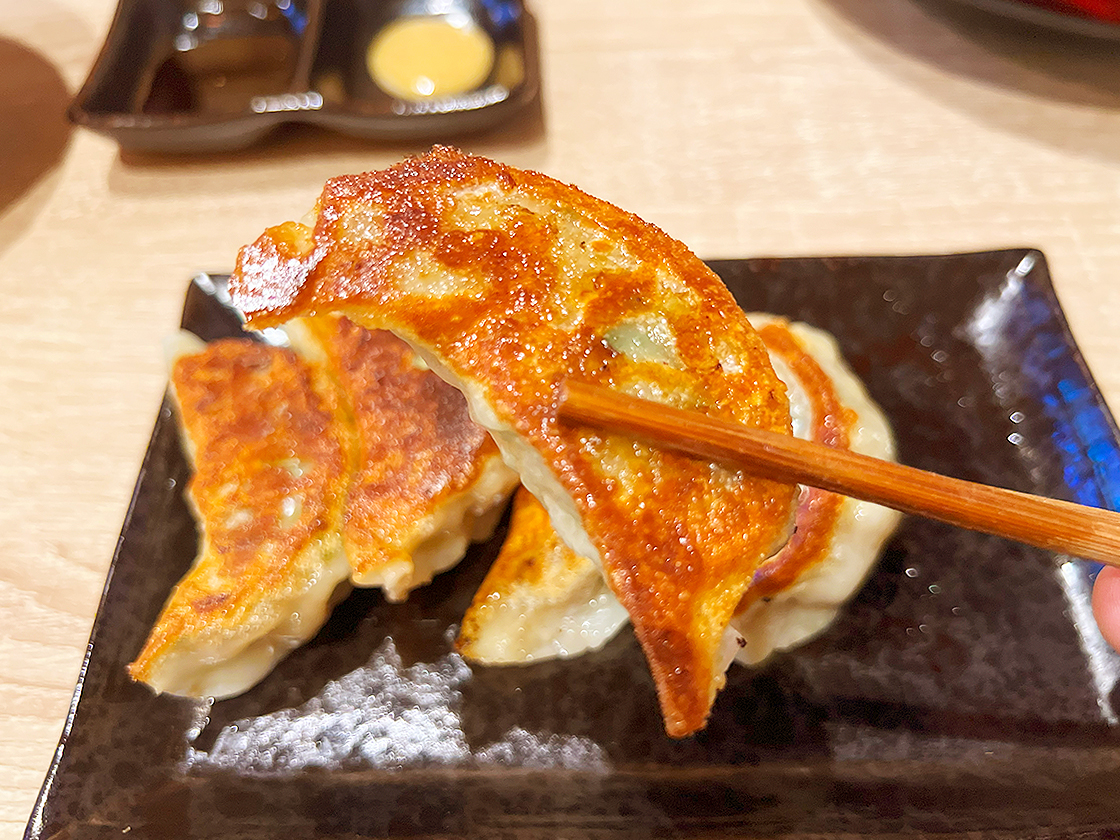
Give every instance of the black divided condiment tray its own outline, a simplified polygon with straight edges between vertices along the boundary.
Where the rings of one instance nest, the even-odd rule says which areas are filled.
[[[521,0],[120,0],[108,36],[87,79],[68,110],[72,122],[114,138],[126,150],[183,153],[231,150],[251,145],[283,123],[313,124],[359,137],[384,140],[437,139],[493,127],[537,100],[540,88],[535,20]],[[494,59],[490,72],[473,90],[420,100],[405,100],[387,92],[375,82],[367,68],[367,50],[378,33],[396,19],[468,17],[493,45]]]

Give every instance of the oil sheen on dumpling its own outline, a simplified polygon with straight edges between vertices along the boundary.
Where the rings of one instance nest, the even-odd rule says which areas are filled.
[[[413,345],[438,374],[465,393],[473,418],[490,432],[526,487],[544,504],[558,533],[571,548],[601,565],[613,593],[626,608],[651,668],[668,734],[681,737],[702,728],[723,678],[723,644],[729,621],[760,563],[787,538],[796,489],[638,443],[630,437],[559,424],[556,415],[562,384],[572,378],[788,435],[788,400],[758,337],[722,282],[684,246],[634,216],[544,176],[439,147],[384,171],[331,179],[318,202],[314,228],[291,222],[270,229],[241,252],[231,284],[232,298],[254,328],[279,326],[294,317],[336,311],[367,327],[389,329]]]
[[[507,534],[500,550],[463,619],[456,647],[467,660],[481,664],[502,665],[571,657],[602,647],[627,622],[627,614],[606,585],[600,566],[573,551],[561,541],[541,504],[522,486],[515,495]]]
[[[801,489],[795,533],[783,550],[760,566],[731,623],[740,636],[736,660],[744,664],[756,664],[777,650],[785,650],[809,640],[826,628],[868,575],[902,516],[897,512],[875,504],[807,487]],[[857,376],[847,366],[832,335],[808,325],[757,313],[749,316],[766,343],[780,375],[800,386],[791,390],[795,426],[804,425],[806,437],[831,446],[887,460],[897,457],[890,425]]]
[[[460,562],[470,541],[489,537],[518,479],[504,463],[490,436],[470,419],[463,395],[428,370],[407,344],[386,331],[369,331],[340,316],[325,315],[291,322],[286,330],[296,350],[326,371],[327,377],[338,386],[340,400],[353,420],[357,444],[356,467],[347,496],[343,541],[356,586],[380,586],[390,601],[403,601],[411,590],[430,581],[434,575]]]
[[[603,646],[626,622],[626,613],[616,606],[597,565],[565,548],[544,517],[529,513],[533,500],[520,490],[506,541],[463,619],[459,647],[469,660],[488,665],[523,663],[550,657],[576,655]],[[901,517],[887,508],[809,488],[802,488],[795,535],[778,554],[761,565],[731,626],[737,631],[736,662],[756,665],[776,650],[784,650],[809,639],[827,625],[865,577]],[[794,435],[885,459],[894,459],[893,437],[884,416],[842,358],[834,339],[822,330],[757,312],[748,316],[766,344],[777,373],[788,385]]]
[[[171,387],[187,453],[195,471],[185,493],[200,528],[200,546],[194,565],[173,590],[137,659],[128,666],[131,676],[160,692],[199,697],[225,697],[242,693],[268,674],[279,660],[316,633],[328,616],[337,587],[347,588],[350,568],[342,548],[341,529],[352,447],[346,425],[325,389],[315,387],[313,371],[291,351],[243,339],[227,339],[203,346],[198,340],[182,345],[172,364]]]

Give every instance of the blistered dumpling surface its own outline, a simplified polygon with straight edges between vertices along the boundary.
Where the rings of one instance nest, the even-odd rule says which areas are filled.
[[[507,541],[464,618],[461,646],[466,654],[485,664],[525,662],[546,656],[570,655],[599,647],[624,624],[624,612],[613,622],[612,599],[595,564],[562,547],[545,517],[532,515],[526,502],[524,513],[515,512]],[[843,602],[852,595],[877,559],[900,515],[885,508],[810,488],[802,488],[794,536],[781,552],[761,565],[741,603],[744,613],[732,621],[726,652],[745,664],[757,664],[775,650],[787,649],[812,637],[833,620]],[[841,357],[833,339],[820,330],[756,312],[749,316],[768,348],[777,374],[788,385],[794,435],[882,458],[893,458],[894,448],[888,423]],[[582,638],[569,632],[572,627],[594,628],[594,636]]]
[[[795,533],[786,546],[758,569],[730,627],[739,634],[736,659],[745,664],[757,664],[775,651],[788,649],[809,639],[824,629],[863,582],[901,518],[900,514],[882,506],[807,487],[801,489]],[[887,420],[842,357],[832,336],[808,325],[757,313],[750,315],[791,387],[791,402],[809,440],[891,461],[895,456],[893,436]]]
[[[440,147],[382,172],[332,179],[320,197],[314,228],[290,222],[270,229],[240,254],[230,291],[253,327],[277,326],[296,316],[337,311],[370,328],[388,328],[417,348],[437,373],[464,392],[475,420],[487,428],[524,484],[545,506],[557,531],[571,549],[601,564],[611,589],[630,615],[655,679],[668,733],[681,736],[702,728],[724,673],[718,654],[726,628],[757,567],[786,538],[795,488],[749,477],[740,471],[652,448],[628,438],[559,424],[555,416],[562,384],[570,377],[777,432],[790,433],[785,388],[774,374],[761,341],[721,281],[685,247],[640,219],[554,180]]]
[[[382,587],[388,600],[402,601],[410,591],[460,561],[471,539],[487,537],[517,481],[515,474],[505,466],[489,434],[470,419],[463,395],[427,369],[407,344],[386,331],[368,331],[342,316],[326,315],[291,323],[287,330],[297,350],[322,368],[339,389],[339,397],[353,420],[357,446],[355,467],[347,498],[343,538],[355,585]]]
[[[173,360],[171,389],[194,471],[186,495],[199,524],[200,544],[196,562],[170,595],[141,652],[128,669],[133,677],[158,691],[182,695],[223,697],[242,693],[266,675],[283,656],[315,634],[329,614],[333,593],[350,576],[340,534],[351,453],[350,435],[337,407],[314,386],[312,370],[290,351],[237,338],[197,347]]]
[[[463,619],[456,647],[468,660],[482,664],[512,664],[575,656],[601,647],[627,622],[627,614],[607,588],[600,565],[575,553],[560,540],[542,505],[522,487],[516,494],[506,539]]]

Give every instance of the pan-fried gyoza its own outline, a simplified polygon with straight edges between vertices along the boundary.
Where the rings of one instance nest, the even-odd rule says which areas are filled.
[[[474,663],[514,663],[594,651],[629,619],[650,664],[668,734],[680,737],[702,728],[731,660],[755,663],[820,631],[860,583],[898,517],[875,506],[748,476],[742,471],[649,446],[622,435],[559,423],[556,413],[563,383],[578,380],[780,433],[793,429],[822,442],[884,457],[893,455],[890,430],[826,334],[759,314],[754,327],[716,276],[682,245],[632,215],[552,179],[439,147],[387,170],[329,181],[309,222],[278,224],[241,252],[230,289],[252,328],[284,327],[297,353],[250,344],[252,354],[277,354],[276,370],[298,369],[303,395],[273,393],[264,378],[250,385],[231,374],[232,394],[219,396],[213,371],[206,399],[193,399],[196,372],[174,381],[187,443],[198,471],[190,493],[203,530],[199,559],[172,596],[131,673],[159,690],[220,696],[243,690],[322,623],[334,591],[348,582],[379,587],[394,601],[461,558],[469,539],[487,534],[518,476],[521,481],[505,544],[463,622],[457,648]],[[263,519],[234,541],[243,549],[237,572],[250,583],[273,568],[277,595],[256,591],[237,608],[225,532],[241,527],[257,474],[276,480],[270,438],[278,435],[297,456],[289,474],[315,485],[301,494],[263,484]],[[268,528],[291,528],[305,514],[319,530],[303,544],[274,538]],[[239,455],[228,440],[258,428],[270,429]],[[216,418],[194,419],[224,399],[232,404]],[[292,428],[277,431],[267,420],[282,413]],[[299,437],[314,427],[321,433],[313,443]],[[268,404],[254,421],[251,404]],[[305,594],[297,581],[315,578]]]
[[[286,330],[295,348],[333,382],[353,424],[357,451],[342,531],[355,585],[381,587],[389,601],[405,600],[410,590],[457,563],[471,541],[488,538],[516,482],[516,475],[504,465],[490,436],[470,419],[463,396],[429,371],[405,343],[385,331],[368,331],[343,317],[326,315],[292,322]]]
[[[244,339],[227,339],[207,346],[182,336],[171,374],[171,388],[186,449],[195,470],[187,494],[200,528],[200,549],[195,564],[175,588],[130,673],[158,691],[187,695],[224,697],[241,693],[265,676],[282,657],[315,634],[328,615],[335,589],[346,590],[346,583],[382,587],[388,600],[398,600],[460,560],[471,540],[487,537],[517,481],[488,436],[470,420],[462,396],[419,363],[407,345],[385,332],[370,333],[342,319],[325,317],[290,326],[301,353]]]
[[[562,425],[555,418],[561,384],[573,378],[781,433],[791,431],[787,396],[756,333],[721,281],[687,248],[640,219],[555,180],[441,147],[385,170],[330,180],[319,200],[313,226],[290,222],[271,228],[241,252],[231,284],[231,296],[253,327],[274,327],[307,314],[339,313],[366,327],[390,329],[413,346],[438,374],[464,392],[474,418],[492,434],[507,462],[548,511],[554,527],[571,549],[600,563],[611,590],[627,611],[652,670],[668,734],[681,737],[703,727],[737,643],[729,624],[757,569],[789,536],[796,489],[638,443],[624,436]]]
[[[206,346],[183,333],[172,363],[170,387],[193,474],[185,494],[199,525],[200,543],[196,562],[171,593],[141,652],[129,667],[131,676],[158,691],[181,695],[225,697],[241,693],[263,678],[286,654],[315,634],[328,616],[335,589],[346,584],[350,571],[340,539],[345,497],[354,449],[352,435],[329,388],[316,387],[314,370],[289,350],[240,339],[223,340]]]
[[[617,604],[595,563],[572,552],[559,540],[539,505],[523,490],[517,495],[508,538],[464,617],[457,648],[472,662],[490,665],[520,664],[556,657],[571,657],[602,646],[625,624],[626,615]],[[785,650],[810,639],[827,626],[865,578],[901,517],[896,511],[813,488],[801,488],[794,536],[782,549],[758,568],[731,624],[740,639],[735,661],[750,665],[761,663],[774,651]],[[843,359],[833,338],[823,331],[762,313],[748,315],[766,344],[776,371],[789,389],[794,434],[823,444],[889,460],[894,458],[893,438],[887,420]]]

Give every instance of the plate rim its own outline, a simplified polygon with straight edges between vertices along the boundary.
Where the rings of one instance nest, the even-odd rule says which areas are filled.
[[[159,455],[152,444],[164,429],[164,425],[173,422],[169,398],[165,395],[159,409],[129,502],[92,625],[90,636],[58,744],[25,830],[25,840],[40,840],[46,812],[50,804],[52,788],[82,700],[86,676],[94,654],[96,637],[111,593],[123,538],[135,521],[142,496],[143,478]],[[1120,431],[1078,347],[1053,284],[1044,253],[1037,248],[1021,247],[933,254],[891,255],[847,255],[832,257],[803,256],[763,258],[727,258],[704,260],[710,266],[772,262],[793,263],[801,261],[814,263],[829,262],[843,263],[896,261],[901,262],[977,257],[1032,258],[1038,272],[1030,274],[1031,283],[1047,296],[1051,315],[1057,319],[1063,343],[1079,367],[1091,391],[1090,397],[1109,421],[1114,440],[1120,444]],[[612,774],[625,775],[625,769],[612,769]],[[510,771],[502,769],[493,771],[507,776]],[[208,275],[214,277],[224,276],[216,272]],[[565,771],[549,769],[548,774]],[[448,768],[458,773],[462,769]]]

